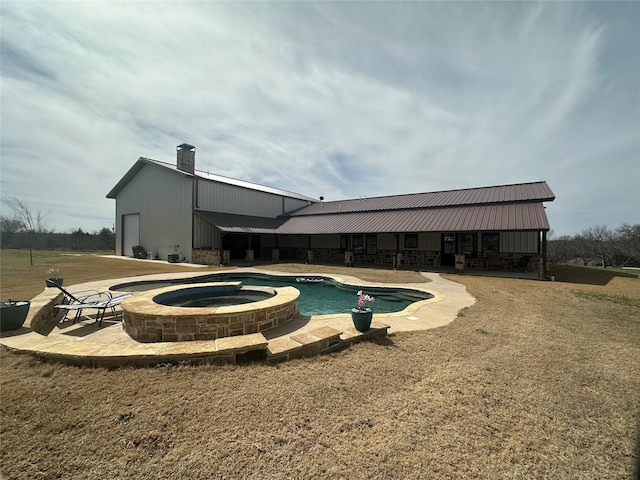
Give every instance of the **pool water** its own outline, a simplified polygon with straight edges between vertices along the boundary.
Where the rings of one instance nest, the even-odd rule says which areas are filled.
[[[324,277],[293,277],[287,276],[279,277],[261,274],[215,274],[188,279],[182,279],[171,281],[144,281],[118,285],[111,288],[115,290],[138,291],[145,291],[168,286],[194,283],[239,281],[248,286],[262,286],[277,287],[292,286],[300,290],[299,307],[300,313],[304,315],[323,315],[349,312],[357,303],[357,291],[361,290],[375,297],[375,302],[366,304],[377,313],[391,313],[404,310],[410,304],[419,301],[434,298],[431,294],[417,290],[388,288],[384,287],[359,287],[342,284],[332,279]]]
[[[253,293],[254,294],[232,295],[201,295],[195,294],[185,296],[167,303],[163,302],[157,302],[165,305],[181,307],[213,307],[238,305],[256,302],[272,297],[272,295]]]

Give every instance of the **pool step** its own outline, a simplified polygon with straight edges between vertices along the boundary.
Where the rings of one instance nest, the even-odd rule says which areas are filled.
[[[369,340],[386,336],[388,332],[389,326],[378,322],[373,322],[370,329],[366,332],[360,332],[349,326],[344,332],[331,327],[326,326],[309,331],[276,338],[269,341],[267,349],[267,358],[269,362],[275,363],[292,359],[328,353],[344,348],[353,343]]]
[[[267,351],[267,360],[274,363],[291,359],[317,355],[334,346],[340,343],[340,339],[341,331],[333,328],[325,326],[306,332],[297,333],[284,337],[280,337],[270,340]]]
[[[372,322],[369,330],[365,332],[359,332],[352,326],[348,327],[341,335],[341,342],[356,343],[362,341],[366,341],[387,336],[390,326],[374,320]]]

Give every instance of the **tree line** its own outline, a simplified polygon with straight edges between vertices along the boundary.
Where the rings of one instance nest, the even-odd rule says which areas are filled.
[[[59,233],[46,230],[30,232],[5,229],[5,220],[3,217],[0,221],[3,225],[0,229],[0,240],[1,248],[26,249],[31,247],[36,250],[60,250],[83,251],[110,251],[115,252],[115,234],[112,229],[106,227],[93,233],[85,232],[80,228],[70,233]]]
[[[99,231],[92,233],[85,232],[80,228],[70,233],[57,233],[46,228],[46,218],[48,214],[40,210],[35,210],[24,200],[17,197],[3,199],[4,204],[13,212],[13,216],[0,215],[0,248],[28,248],[30,252],[30,260],[33,265],[32,249],[50,250],[97,251],[115,251],[115,232],[111,229],[104,227]]]
[[[22,248],[52,250],[96,251],[100,250],[115,251],[115,231],[106,227],[97,232],[91,233],[85,232],[80,228],[71,233],[57,233],[46,229],[46,214],[39,210],[33,210],[26,201],[15,197],[2,200],[13,212],[13,217],[0,216],[0,247],[5,248]],[[547,245],[547,258],[552,263],[560,263],[579,262],[584,265],[598,265],[604,267],[640,266],[640,224],[624,224],[615,230],[604,226],[596,226],[588,228],[578,235],[554,238],[552,230],[549,234]]]
[[[547,258],[552,263],[561,263],[578,262],[583,265],[592,265],[605,267],[620,267],[627,266],[640,267],[640,224],[625,224],[616,229],[610,229],[605,226],[596,226],[585,229],[582,233],[572,236],[562,236],[554,238],[551,231],[548,239],[547,248]]]

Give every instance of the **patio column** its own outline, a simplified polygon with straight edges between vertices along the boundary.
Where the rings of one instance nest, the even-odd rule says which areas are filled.
[[[401,234],[397,233],[395,235],[394,233],[395,241],[395,254],[393,260],[393,268],[396,270],[400,270],[401,267],[400,267],[402,259],[402,255],[400,252],[400,238],[399,240],[400,235]]]
[[[542,253],[543,269],[542,267],[543,279],[545,279],[546,280],[548,275],[547,268],[547,233],[546,231],[542,231]]]

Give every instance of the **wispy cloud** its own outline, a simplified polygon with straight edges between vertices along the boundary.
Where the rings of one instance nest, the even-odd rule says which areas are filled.
[[[113,202],[103,197],[140,155],[172,162],[176,145],[185,141],[197,146],[197,168],[328,199],[406,193],[547,179],[558,198],[547,210],[555,232],[573,234],[590,225],[640,221],[637,188],[640,178],[640,61],[637,56],[639,4],[542,3],[488,2],[325,3],[127,2],[46,3],[2,2],[2,192],[20,196],[51,211],[52,229],[98,229],[113,222]],[[585,195],[594,202],[583,216]]]

